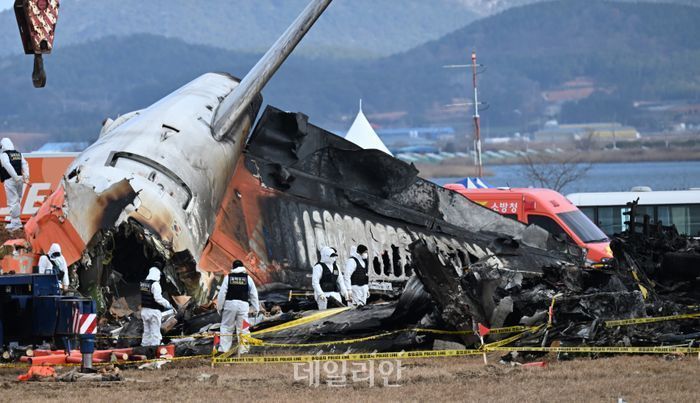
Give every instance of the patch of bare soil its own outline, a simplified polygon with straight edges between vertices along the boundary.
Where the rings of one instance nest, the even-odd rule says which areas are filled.
[[[349,375],[346,387],[332,387],[325,384],[328,380],[322,373],[319,387],[310,387],[305,381],[295,380],[294,364],[239,364],[211,367],[207,360],[172,363],[153,371],[130,369],[123,371],[125,381],[96,383],[20,383],[15,380],[20,369],[0,369],[0,380],[3,401],[81,401],[93,403],[132,401],[190,401],[257,400],[281,402],[294,401],[355,401],[359,400],[474,401],[615,401],[619,398],[629,401],[695,401],[697,380],[700,375],[700,363],[694,355],[671,360],[660,356],[621,356],[592,360],[581,357],[573,361],[551,362],[547,368],[527,368],[498,365],[498,355],[489,358],[492,365],[484,366],[480,357],[403,360],[397,387],[385,387],[377,370],[373,387],[367,381],[352,383]],[[396,383],[395,373],[389,383]],[[70,369],[58,369],[59,374]]]

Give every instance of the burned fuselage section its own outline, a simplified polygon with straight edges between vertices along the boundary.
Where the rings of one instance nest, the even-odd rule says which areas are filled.
[[[316,262],[319,248],[326,245],[336,247],[341,261],[349,257],[351,247],[361,243],[368,246],[371,264],[370,277],[374,283],[403,283],[411,276],[413,269],[408,246],[417,239],[429,237],[443,249],[456,269],[482,259],[490,259],[497,265],[516,265],[522,270],[538,271],[543,265],[560,261],[572,262],[582,257],[581,250],[556,242],[547,232],[503,217],[450,191],[418,177],[414,167],[376,150],[364,150],[349,142],[309,123],[304,115],[283,112],[269,106],[256,127],[239,162],[217,218],[217,225],[202,256],[200,267],[211,271],[226,270],[231,259],[244,260],[259,284],[266,290],[310,287],[310,269]]]
[[[516,264],[520,270],[537,270],[545,264],[582,259],[581,251],[556,242],[544,231],[505,218],[458,195],[417,177],[415,168],[380,152],[364,150],[307,122],[307,117],[269,108],[246,143],[261,104],[261,90],[327,7],[331,0],[312,0],[241,81],[227,74],[209,73],[201,76],[147,108],[106,121],[97,141],[75,159],[58,189],[26,226],[28,238],[37,254],[48,250],[52,242],[61,243],[67,263],[78,266],[81,290],[98,298],[106,292],[124,297],[156,259],[166,262],[164,290],[169,295],[186,295],[201,303],[214,296],[219,275],[229,270],[232,259],[242,259],[263,290],[310,287],[309,274],[320,246],[335,245],[342,261],[356,244],[365,243],[372,254],[372,280],[403,283],[413,271],[407,245],[419,238],[429,237],[448,253],[451,266],[457,267],[486,258],[498,265]]]
[[[547,232],[509,219],[418,177],[414,167],[375,150],[364,150],[343,139],[308,123],[303,114],[285,113],[271,107],[266,110],[242,152],[243,143],[229,139],[215,140],[209,125],[218,101],[236,86],[236,80],[226,75],[206,74],[152,106],[107,123],[98,141],[75,159],[60,189],[27,227],[30,240],[39,251],[59,239],[69,262],[77,264],[82,291],[107,304],[111,296],[125,297],[133,309],[139,304],[136,286],[154,261],[166,262],[164,289],[169,295],[186,295],[201,303],[212,299],[220,274],[227,272],[233,259],[243,260],[263,291],[310,288],[310,268],[317,261],[317,249],[326,245],[337,247],[342,262],[359,242],[368,246],[371,256],[371,281],[385,288],[405,283],[413,271],[408,245],[419,239],[429,238],[443,250],[455,269],[485,259],[499,266],[517,266],[520,270],[538,272],[543,266],[583,259],[581,250],[555,241]],[[259,104],[254,102],[245,121],[251,123]]]
[[[199,294],[208,279],[202,278],[196,267],[207,239],[214,230],[214,220],[243,147],[243,140],[237,140],[233,136],[215,139],[211,128],[218,105],[238,84],[238,80],[229,75],[209,73],[196,79],[148,108],[106,122],[98,140],[78,156],[69,168],[60,189],[27,225],[27,233],[36,250],[46,250],[53,241],[64,245],[64,254],[69,263],[78,263],[82,290],[94,295],[94,284],[127,287],[142,280],[149,266],[157,259],[170,263],[167,273],[168,284],[165,288],[172,294],[185,294],[204,299],[206,295]],[[247,133],[262,101],[259,95],[249,107],[249,113],[242,118],[239,129]]]

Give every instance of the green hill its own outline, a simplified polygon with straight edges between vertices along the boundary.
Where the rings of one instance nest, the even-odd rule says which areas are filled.
[[[561,1],[531,5],[512,9],[473,23],[440,39],[382,61],[379,70],[385,70],[388,77],[394,78],[374,92],[386,109],[407,108],[413,114],[423,113],[434,104],[448,104],[452,98],[464,97],[470,86],[466,75],[450,70],[441,69],[441,65],[466,62],[467,50],[475,48],[487,69],[480,79],[480,97],[492,106],[483,116],[496,125],[525,125],[542,112],[543,103],[541,92],[578,77],[590,77],[601,91],[593,95],[592,100],[609,99],[619,106],[630,105],[634,99],[700,99],[700,26],[700,8],[665,4],[634,4],[593,1],[581,2]],[[612,109],[609,116],[593,116],[586,113],[588,100],[565,107],[563,113],[575,115],[577,119],[607,119],[616,112]],[[416,100],[408,105],[401,98]],[[392,95],[401,92],[402,97]]]
[[[630,107],[635,100],[700,100],[700,8],[675,5],[560,1],[516,7],[468,25],[441,38],[396,55],[376,60],[347,60],[293,55],[264,91],[265,100],[285,110],[304,111],[315,122],[335,130],[346,130],[357,108],[357,99],[363,97],[365,113],[405,111],[407,116],[392,125],[451,125],[461,130],[469,125],[468,110],[444,113],[445,105],[468,99],[471,84],[465,71],[443,69],[443,65],[467,62],[469,49],[476,48],[487,70],[480,77],[480,98],[490,105],[482,114],[485,131],[502,126],[524,131],[542,122],[545,105],[542,94],[580,76],[589,79],[596,91],[588,98],[564,104],[558,118],[562,121],[585,121],[618,120],[624,123],[645,125]],[[204,72],[217,70],[243,76],[259,55],[191,44],[177,39],[151,35],[134,35],[126,37],[108,37],[77,45],[63,47],[47,59],[48,87],[38,91],[30,87],[31,58],[22,56],[0,57],[0,131],[46,131],[64,140],[95,137],[103,118],[143,107]]]
[[[60,47],[83,43],[109,36],[127,36],[144,33],[179,39],[192,44],[199,44],[240,51],[255,52],[263,51],[276,39],[307,4],[308,0],[212,0],[202,1],[180,0],[61,0],[59,24],[56,31],[56,44]],[[304,54],[348,58],[382,56],[405,50],[464,26],[475,18],[475,14],[459,0],[340,0],[332,3],[305,40],[299,51]],[[12,9],[0,13],[0,55],[21,52],[21,46]]]

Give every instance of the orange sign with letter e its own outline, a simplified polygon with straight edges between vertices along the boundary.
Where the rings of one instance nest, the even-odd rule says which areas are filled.
[[[50,194],[55,191],[68,167],[77,154],[73,153],[39,154],[30,154],[23,154],[29,166],[30,175],[29,184],[24,186],[21,204],[21,220],[24,222],[37,212],[39,208]],[[4,186],[0,186],[0,220],[9,221],[9,210],[5,193]]]

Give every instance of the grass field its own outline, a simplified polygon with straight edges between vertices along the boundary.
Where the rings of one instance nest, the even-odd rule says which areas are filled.
[[[519,402],[542,401],[596,401],[617,402],[619,397],[629,402],[648,401],[697,401],[700,364],[697,357],[627,356],[593,359],[581,357],[572,361],[550,362],[547,368],[527,368],[506,366],[498,363],[498,354],[490,357],[491,364],[485,366],[480,357],[419,359],[401,361],[401,376],[397,387],[384,387],[381,380],[375,379],[375,387],[369,387],[369,382],[348,383],[347,387],[331,387],[326,385],[327,379],[321,374],[319,387],[311,387],[295,378],[293,364],[245,364],[211,367],[208,361],[201,360],[172,363],[153,371],[130,369],[123,372],[125,381],[94,383],[16,382],[20,369],[4,369],[0,371],[1,401],[80,401],[84,402],[191,401],[257,400],[281,402],[296,401],[310,402],[341,401],[496,401]],[[214,375],[206,380],[197,380],[203,374]],[[68,369],[57,369],[60,374]]]

